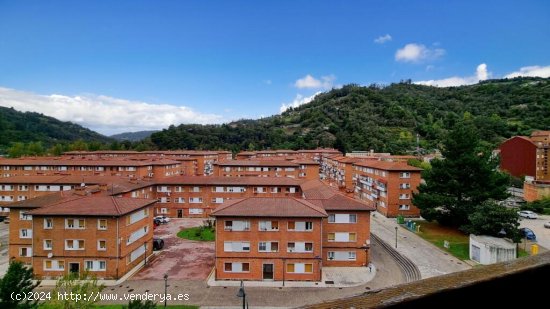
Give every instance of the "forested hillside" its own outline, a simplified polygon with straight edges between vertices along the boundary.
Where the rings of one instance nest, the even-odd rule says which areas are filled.
[[[445,88],[430,87],[403,82],[386,86],[372,85],[367,87],[349,85],[320,94],[312,102],[275,116],[257,120],[243,120],[221,125],[186,125],[172,126],[151,136],[152,142],[160,149],[208,149],[255,150],[269,148],[300,148],[335,147],[345,151],[373,149],[380,152],[405,153],[416,149],[416,135],[418,134],[421,147],[427,150],[438,148],[442,137],[458,120],[466,118],[477,126],[483,142],[494,145],[513,135],[527,134],[536,129],[550,129],[550,78],[517,78],[515,79],[491,80],[468,86]]]
[[[48,147],[60,143],[64,143],[82,140],[89,142],[98,142],[102,143],[111,142],[111,139],[91,130],[70,122],[63,122],[51,117],[46,116],[42,114],[31,112],[19,112],[12,108],[0,107],[0,150],[5,149],[14,143],[24,143],[39,142],[44,146]]]

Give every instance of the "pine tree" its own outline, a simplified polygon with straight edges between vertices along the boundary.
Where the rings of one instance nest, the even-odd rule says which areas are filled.
[[[498,158],[494,157],[490,149],[482,149],[478,134],[469,122],[458,122],[454,130],[449,132],[443,144],[444,148],[442,152],[444,159],[432,161],[432,169],[424,171],[423,176],[425,183],[419,186],[418,193],[414,195],[413,202],[421,211],[421,216],[430,221],[435,220],[444,225],[459,227],[465,227],[469,220],[469,216],[476,211],[476,207],[489,200],[502,200],[508,196],[506,190],[509,178],[496,170],[498,163]]]
[[[39,284],[39,282],[33,283],[33,270],[24,266],[22,262],[18,261],[12,261],[9,265],[7,272],[1,280],[0,278],[0,308],[10,309],[13,308],[37,308],[37,301],[26,299],[17,300],[17,297],[14,297],[13,293],[17,293],[21,295],[28,295],[28,293],[33,291]]]

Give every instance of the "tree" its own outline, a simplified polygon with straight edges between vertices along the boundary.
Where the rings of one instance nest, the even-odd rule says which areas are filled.
[[[546,198],[541,199],[526,203],[525,205],[520,208],[523,210],[528,210],[533,211],[540,214],[544,213],[545,209],[550,209],[550,197],[546,197]]]
[[[91,277],[86,273],[80,275],[75,273],[70,273],[61,278],[57,281],[56,286],[52,293],[55,297],[45,303],[45,308],[81,309],[94,308],[94,304],[100,299],[94,295],[98,295],[103,289],[105,285],[100,285],[95,277]],[[71,293],[74,295],[80,295],[78,300],[77,296],[73,297],[57,297],[57,295],[71,295]]]
[[[413,195],[413,202],[421,211],[421,215],[429,221],[436,220],[441,224],[457,227],[464,227],[468,222],[469,216],[475,212],[477,207],[489,199],[498,200],[504,199],[508,196],[506,189],[508,182],[507,176],[497,171],[498,159],[492,155],[490,149],[481,149],[478,134],[470,123],[458,122],[454,130],[450,131],[443,143],[444,148],[442,152],[444,159],[435,159],[431,161],[432,169],[423,172],[423,178],[426,182],[418,187],[418,193]]]
[[[516,210],[507,208],[498,204],[493,201],[489,201],[478,206],[473,214],[469,215],[469,223],[462,229],[466,232],[477,235],[487,235],[497,237],[501,236],[501,231],[506,232],[506,236],[516,242],[520,242],[519,225],[519,216]]]
[[[157,307],[155,302],[151,301],[153,300],[148,300],[144,301],[136,299],[137,300],[130,301],[128,305],[129,306],[125,306],[125,309],[153,309]]]
[[[40,282],[33,283],[33,269],[25,267],[23,263],[19,261],[12,261],[9,265],[7,272],[1,280],[0,278],[0,308],[4,308],[8,309],[13,308],[37,308],[37,300],[20,300],[14,299],[12,292],[26,294],[33,291],[38,286]]]

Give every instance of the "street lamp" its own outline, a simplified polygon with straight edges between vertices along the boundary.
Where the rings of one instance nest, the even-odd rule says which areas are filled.
[[[165,282],[165,286],[164,299],[164,308],[168,307],[167,306],[167,286],[168,286],[167,284],[168,276],[166,272],[163,277]]]
[[[236,296],[243,299],[242,308],[245,309],[246,309],[245,304],[246,306],[246,295],[244,287],[244,284],[242,280],[241,281],[241,282],[239,290]]]
[[[398,235],[397,234],[398,228],[396,225],[395,230],[395,248],[397,248]]]

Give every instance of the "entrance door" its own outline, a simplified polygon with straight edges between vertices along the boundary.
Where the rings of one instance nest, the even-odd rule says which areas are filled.
[[[79,265],[81,264],[77,263],[69,263],[69,269],[70,273],[79,273]]]
[[[183,218],[183,209],[178,209],[177,212],[177,217],[179,218]]]
[[[274,265],[272,264],[263,264],[263,279],[266,280],[273,280],[274,277],[273,276]]]

